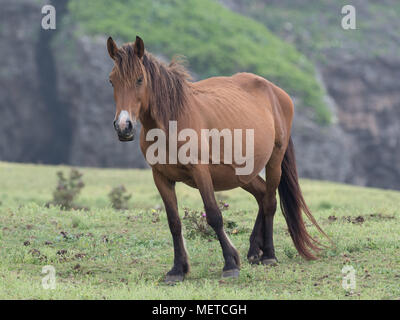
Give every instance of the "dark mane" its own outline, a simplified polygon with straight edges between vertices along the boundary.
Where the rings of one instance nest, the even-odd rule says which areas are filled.
[[[150,103],[149,108],[152,118],[164,126],[167,130],[169,120],[177,120],[181,113],[183,113],[186,105],[188,92],[188,81],[190,77],[183,65],[176,60],[172,60],[170,64],[166,65],[158,60],[148,52],[145,52],[141,64],[139,58],[135,55],[133,44],[126,44],[118,51],[117,58],[117,69],[121,78],[127,86],[134,87],[136,79],[144,73],[146,73],[149,85],[150,93]]]

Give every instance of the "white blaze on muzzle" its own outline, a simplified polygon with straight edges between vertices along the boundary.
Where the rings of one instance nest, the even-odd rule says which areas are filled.
[[[124,110],[122,110],[119,115],[118,118],[117,122],[118,126],[121,131],[125,130],[125,129],[127,126],[128,120],[130,120],[130,117],[128,111]]]

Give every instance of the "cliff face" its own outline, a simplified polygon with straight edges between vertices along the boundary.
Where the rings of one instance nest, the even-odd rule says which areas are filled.
[[[0,12],[0,19],[1,23],[0,32],[1,43],[0,48],[1,55],[0,64],[0,158],[4,160],[17,161],[42,161],[41,155],[44,154],[43,149],[49,144],[51,133],[50,124],[51,120],[47,112],[47,107],[40,91],[40,70],[37,62],[36,47],[38,34],[32,29],[32,25],[39,25],[41,18],[39,6],[31,1],[12,2],[3,0],[0,4],[2,8]]]
[[[320,73],[320,79],[327,91],[327,97],[332,103],[337,122],[328,128],[316,128],[314,123],[309,124],[316,130],[307,130],[307,119],[296,122],[294,134],[299,146],[298,159],[301,173],[305,176],[315,177],[313,171],[317,171],[316,177],[324,177],[327,172],[334,174],[333,180],[342,181],[361,185],[400,189],[400,33],[400,6],[398,0],[384,0],[379,2],[368,0],[354,0],[351,4],[356,8],[357,30],[345,30],[341,28],[341,8],[348,2],[344,1],[283,0],[220,0],[220,2],[237,12],[250,16],[263,23],[278,36],[295,45],[298,49],[312,60]],[[305,145],[312,149],[304,152]]]
[[[400,59],[396,57],[388,57],[362,58],[351,58],[347,60],[341,59],[341,63],[332,63],[321,68],[326,82],[328,91],[338,106],[338,116],[341,128],[353,139],[351,146],[353,153],[351,160],[352,174],[346,178],[346,181],[362,185],[390,188],[400,188]]]
[[[105,48],[106,38],[95,39],[76,35],[76,28],[62,28],[63,17],[68,14],[66,7],[68,1],[57,1],[57,27],[55,31],[41,29],[41,8],[46,2],[27,0],[13,2],[2,0],[0,17],[2,22],[0,30],[2,42],[0,46],[1,55],[0,68],[0,160],[11,161],[48,163],[57,164],[62,163],[85,166],[134,167],[146,167],[145,162],[138,149],[138,143],[123,144],[118,141],[112,125],[115,108],[111,89],[107,80],[113,65]]]
[[[61,23],[69,23],[65,0],[62,7],[57,20],[58,27],[56,31],[43,31],[40,26],[42,1],[22,0],[15,2],[0,0],[1,9],[0,80],[0,160],[51,163],[62,163],[85,166],[124,167],[146,167],[137,143],[119,143],[112,127],[115,107],[108,79],[112,66],[105,47],[106,37],[87,37],[76,24],[63,29]],[[340,181],[379,187],[400,188],[400,60],[397,49],[400,42],[399,36],[379,24],[375,32],[368,41],[371,50],[345,39],[336,40],[341,46],[314,47],[310,41],[319,35],[307,32],[311,26],[304,23],[290,27],[283,18],[275,27],[267,25],[282,38],[293,43],[313,60],[318,69],[320,81],[327,90],[326,102],[337,119],[329,126],[316,124],[306,113],[296,112],[293,132],[299,169],[303,177]],[[223,0],[224,4],[240,12],[259,18],[247,3],[256,2],[259,14],[263,14],[263,8],[289,8],[289,1]],[[378,38],[385,34],[398,45],[388,46],[382,53],[370,54],[376,48],[381,48]],[[315,24],[320,25],[328,21],[315,14]],[[301,5],[310,1],[295,0],[299,11],[306,10]],[[364,12],[370,20],[375,17],[373,12]],[[274,18],[279,17],[279,12],[274,12]]]

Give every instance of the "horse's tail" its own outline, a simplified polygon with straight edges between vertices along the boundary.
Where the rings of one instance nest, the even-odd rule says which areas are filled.
[[[282,173],[280,183],[278,188],[280,199],[281,210],[286,220],[290,235],[299,254],[308,260],[313,260],[317,259],[312,251],[317,252],[322,249],[320,247],[321,244],[316,240],[307,232],[302,216],[302,210],[310,220],[317,228],[318,230],[330,240],[328,237],[315,220],[306,204],[302,194],[298,180],[298,176],[295,157],[294,146],[291,137],[282,163]]]

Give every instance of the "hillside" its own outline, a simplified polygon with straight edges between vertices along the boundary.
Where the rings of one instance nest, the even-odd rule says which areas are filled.
[[[345,173],[344,181],[364,185],[400,189],[400,89],[399,85],[400,73],[400,3],[396,0],[375,1],[371,0],[355,0],[350,3],[356,8],[357,30],[345,30],[341,29],[341,8],[349,1],[305,0],[219,0],[225,5],[235,11],[255,19],[266,26],[279,38],[293,45],[313,63],[330,99],[334,106],[338,129],[342,134],[341,141],[346,141],[344,150],[349,155],[347,160],[351,165],[351,169]],[[336,161],[340,167],[344,163]]]
[[[184,229],[192,270],[183,283],[173,287],[163,285],[163,277],[171,265],[173,257],[173,248],[165,213],[159,206],[161,202],[148,170],[119,170],[78,168],[83,174],[84,188],[77,200],[78,204],[88,207],[88,211],[63,211],[56,207],[45,208],[45,204],[52,199],[52,192],[56,185],[56,171],[61,170],[68,174],[68,167],[13,164],[0,161],[0,299],[234,299],[400,299],[400,292],[398,284],[400,258],[398,254],[400,241],[399,192],[349,186],[341,184],[301,180],[305,198],[318,222],[337,245],[324,251],[319,261],[307,262],[298,256],[291,241],[282,215],[278,211],[275,219],[274,236],[279,263],[278,267],[250,266],[246,260],[248,241],[257,211],[257,205],[250,195],[239,189],[218,194],[218,198],[229,204],[229,209],[223,211],[224,218],[234,224],[236,231],[229,228],[231,239],[240,252],[242,263],[240,279],[232,281],[221,281],[222,255],[218,242],[211,238],[204,238],[197,234],[190,238],[187,221],[183,219]],[[179,183],[177,191],[181,218],[185,207],[189,210],[202,210],[202,203],[197,191]],[[132,197],[127,211],[118,211],[111,208],[107,195],[112,188],[124,184]],[[356,271],[356,288],[351,295],[341,288],[343,265],[352,265]],[[56,271],[56,290],[42,289],[43,265],[53,265]],[[317,235],[315,228],[308,227],[311,233]]]
[[[323,91],[316,79],[313,65],[291,45],[279,39],[260,23],[226,9],[215,1],[211,0],[157,0],[149,2],[132,0],[128,1],[119,0],[115,1],[97,0],[82,1],[72,0],[69,4],[70,15],[74,21],[90,34],[112,35],[126,42],[133,41],[138,33],[145,40],[145,44],[149,51],[162,54],[170,59],[175,55],[184,55],[187,59],[191,70],[201,79],[221,75],[231,75],[239,71],[253,72],[265,77],[286,89],[294,96],[302,99],[298,106],[311,108],[314,112],[314,119],[322,123],[330,123],[330,114],[323,100]]]

